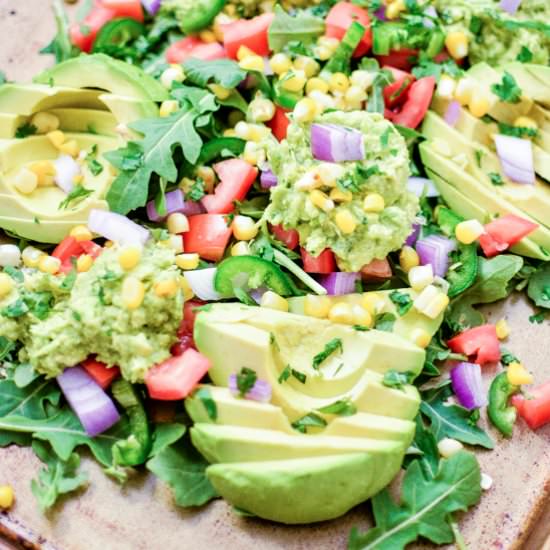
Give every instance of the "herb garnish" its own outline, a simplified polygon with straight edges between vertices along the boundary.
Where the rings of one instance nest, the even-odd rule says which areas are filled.
[[[501,101],[508,103],[517,103],[521,100],[522,92],[515,79],[509,72],[505,71],[501,82],[491,85],[491,91],[501,99]]]
[[[316,409],[319,412],[326,414],[332,414],[342,416],[351,416],[357,413],[357,407],[351,401],[348,397],[344,399],[335,401],[335,402],[320,408]]]
[[[34,125],[30,123],[24,123],[16,129],[15,136],[15,138],[19,138],[20,139],[33,135],[35,135],[37,131],[37,127]]]
[[[413,307],[413,301],[409,294],[401,292],[395,290],[390,293],[389,296],[390,299],[397,308],[399,316],[403,316]]]
[[[408,371],[402,372],[392,369],[384,373],[383,381],[382,382],[384,386],[400,389],[404,386],[412,383],[412,382],[416,376],[415,373]]]
[[[289,365],[287,365],[280,375],[278,379],[279,385],[287,380],[292,376],[297,379],[300,383],[305,384],[308,377],[303,373],[293,368]]]
[[[516,58],[516,60],[522,63],[529,63],[531,62],[533,58],[533,54],[530,49],[525,46],[522,46],[520,51]]]
[[[243,397],[252,389],[255,384],[257,379],[257,375],[255,371],[247,367],[242,367],[240,371],[236,376],[237,386],[239,392],[239,396]]]
[[[313,412],[308,414],[297,420],[291,424],[293,428],[302,433],[307,433],[307,427],[324,427],[328,424],[323,418]]]
[[[97,146],[95,143],[91,148],[90,152],[86,155],[85,160],[89,169],[93,176],[97,176],[102,172],[104,168],[102,164],[97,160]]]
[[[522,127],[515,126],[511,125],[501,122],[498,123],[500,133],[504,135],[520,138],[533,138],[537,136],[538,132],[536,128]]]
[[[205,185],[204,181],[200,178],[198,178],[186,194],[186,198],[194,202],[198,202],[204,197],[205,193]]]
[[[501,175],[497,173],[493,172],[491,172],[490,174],[489,172],[489,177],[492,184],[496,186],[500,186],[504,185],[504,181]]]
[[[325,345],[325,347],[323,351],[314,356],[312,364],[312,369],[318,370],[321,364],[331,355],[337,351],[343,352],[343,346],[341,338],[334,338]]]
[[[396,320],[396,316],[394,314],[387,312],[389,313],[384,313],[376,315],[375,320],[375,324],[374,328],[377,330],[392,332],[394,324]]]
[[[201,387],[194,393],[194,397],[199,399],[202,403],[206,411],[209,418],[214,422],[217,418],[217,406],[215,401],[212,397],[210,390],[205,387]]]
[[[89,196],[94,192],[93,190],[84,188],[81,184],[74,187],[74,188],[59,205],[58,208],[59,210],[66,209],[70,206],[73,207],[75,206]]]

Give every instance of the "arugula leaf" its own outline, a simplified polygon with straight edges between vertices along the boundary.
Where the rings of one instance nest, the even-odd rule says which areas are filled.
[[[15,138],[21,139],[30,136],[35,135],[37,131],[37,127],[32,124],[28,123],[24,123],[16,129],[15,136]]]
[[[268,41],[270,49],[277,52],[283,50],[288,43],[298,41],[303,44],[311,44],[316,42],[317,38],[324,33],[325,27],[323,19],[314,16],[304,11],[297,12],[296,16],[289,15],[280,5],[276,5],[274,10],[275,16],[268,30]]]
[[[186,431],[186,426],[178,423],[172,423],[168,424],[157,424],[154,429],[153,436],[152,434],[153,443],[149,454],[149,458],[152,458],[168,447],[181,439]]]
[[[113,151],[105,152],[104,157],[114,166],[123,171],[131,171],[136,170],[142,166],[144,153],[140,143],[129,141],[125,147]]]
[[[72,45],[69,33],[69,23],[67,15],[60,0],[53,0],[53,8],[57,32],[52,41],[39,52],[42,54],[53,54],[57,63],[62,62],[78,55],[81,53],[79,49]]]
[[[393,314],[388,312],[376,315],[374,328],[377,330],[392,332],[394,324],[396,320],[396,316]]]
[[[333,403],[323,407],[316,409],[319,412],[326,414],[332,414],[342,416],[351,416],[357,413],[357,409],[355,405],[347,398],[346,399],[338,400]]]
[[[194,58],[190,58],[183,63],[183,67],[187,81],[202,87],[206,87],[209,83],[214,82],[225,88],[230,89],[234,88],[246,78],[247,72],[239,67],[239,64],[235,61],[227,59],[209,60],[202,60]]]
[[[394,369],[391,369],[384,373],[382,382],[384,386],[400,389],[405,385],[411,384],[415,377],[416,377],[415,373],[408,371],[404,372],[400,372]]]
[[[93,190],[84,188],[82,185],[76,185],[73,189],[66,197],[58,206],[58,209],[61,210],[67,209],[69,206],[74,207],[94,192]]]
[[[416,423],[415,436],[412,445],[416,450],[420,451],[421,455],[414,455],[409,459],[407,459],[408,463],[412,462],[413,460],[418,462],[426,479],[433,479],[437,474],[440,461],[440,456],[436,439],[431,431],[424,424],[421,414],[417,414]]]
[[[43,419],[47,417],[46,408],[47,405],[58,406],[61,394],[59,388],[54,382],[41,378],[23,387],[17,384],[15,380],[0,380],[0,418],[8,416],[21,416],[30,419]]]
[[[318,370],[321,364],[331,355],[339,350],[343,354],[343,346],[341,338],[334,338],[325,345],[324,350],[315,355],[312,362],[312,369]]]
[[[291,424],[293,428],[302,433],[307,433],[307,427],[324,427],[328,424],[323,418],[318,415],[314,413],[310,413],[306,415],[295,421]]]
[[[399,316],[403,316],[413,307],[413,301],[409,294],[400,292],[396,290],[390,293],[389,297],[393,304],[397,307]]]
[[[356,527],[351,531],[348,550],[401,550],[421,536],[437,544],[450,543],[454,541],[454,534],[449,522],[449,514],[458,511],[463,511],[478,502],[481,496],[481,472],[474,454],[462,451],[442,461],[436,476],[428,481],[424,476],[419,462],[413,462],[408,469],[403,480],[401,501],[398,505],[394,502],[386,488],[372,498],[373,512],[376,526],[362,535]]]
[[[2,361],[14,350],[16,346],[15,342],[3,336],[0,336],[0,361]]]
[[[240,371],[236,376],[237,383],[237,387],[239,391],[239,396],[243,397],[252,389],[255,384],[257,380],[257,376],[256,371],[247,367],[242,367]]]
[[[208,416],[212,421],[216,420],[218,415],[216,401],[212,397],[210,390],[206,387],[201,387],[194,393],[194,397],[199,399],[203,405],[206,411]]]
[[[501,99],[501,101],[508,103],[517,103],[521,100],[522,92],[515,79],[511,74],[504,70],[504,74],[500,83],[491,84],[491,91]]]
[[[550,308],[550,264],[546,263],[542,263],[539,269],[530,278],[527,291],[528,296],[532,299],[537,306],[545,308]]]

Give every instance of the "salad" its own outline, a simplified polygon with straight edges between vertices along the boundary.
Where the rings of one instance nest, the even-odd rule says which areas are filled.
[[[0,446],[29,446],[44,464],[31,486],[40,508],[47,513],[62,495],[84,488],[89,478],[80,468],[81,451],[88,449],[109,475],[123,485],[137,469],[148,470],[171,487],[177,506],[198,507],[221,497],[238,513],[286,524],[308,524],[340,517],[360,503],[371,502],[374,527],[349,533],[349,549],[400,549],[420,538],[464,547],[457,515],[478,503],[493,481],[480,469],[474,450],[494,448],[513,435],[516,422],[535,430],[550,423],[550,381],[538,378],[506,345],[511,328],[505,317],[491,324],[477,306],[500,301],[515,292],[525,293],[537,309],[529,321],[542,324],[550,307],[550,39],[546,0],[343,1],[167,0],[96,0],[82,3],[68,16],[60,1],[53,4],[58,33],[42,53],[54,55],[56,63],[26,84],[4,80],[0,86],[0,227],[6,236],[0,247]],[[15,498],[8,484],[0,486],[0,510],[11,508]],[[399,500],[390,495],[387,485],[402,475]],[[486,411],[490,425],[479,422]]]

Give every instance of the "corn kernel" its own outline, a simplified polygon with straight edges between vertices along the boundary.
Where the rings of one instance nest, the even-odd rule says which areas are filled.
[[[197,268],[199,264],[200,260],[199,254],[195,253],[188,253],[184,254],[180,254],[176,256],[175,260],[177,267],[183,270],[193,270]]]
[[[59,149],[64,142],[65,144],[66,139],[65,134],[60,130],[55,130],[46,134],[46,136],[52,144],[55,147]]]
[[[377,213],[383,211],[385,206],[385,202],[383,197],[377,193],[371,193],[364,197],[363,205],[363,209],[367,212],[372,213]]]
[[[490,103],[488,97],[482,93],[478,93],[473,95],[468,104],[469,109],[472,115],[477,118],[481,118],[486,115],[490,109]]]
[[[271,131],[268,127],[262,124],[249,124],[248,127],[249,134],[248,139],[256,142],[260,142],[268,136],[270,135]]]
[[[363,70],[356,70],[351,73],[350,77],[350,81],[352,86],[356,86],[363,90],[367,90],[372,86],[374,79],[375,73]]]
[[[252,141],[248,141],[245,146],[244,151],[242,155],[242,159],[254,166],[258,166],[263,165],[266,161],[266,152],[264,148],[256,142]]]
[[[311,98],[307,97],[297,102],[294,108],[293,113],[293,117],[296,122],[301,123],[305,123],[310,122],[314,120],[318,113],[318,107],[316,103]]]
[[[183,293],[184,298],[184,302],[190,300],[194,297],[194,293],[187,279],[183,276],[182,275],[179,279],[179,285]]]
[[[58,117],[50,113],[46,112],[41,112],[34,114],[30,121],[31,125],[36,127],[36,134],[46,134],[53,131],[57,130],[59,128],[60,122]]]
[[[412,342],[416,344],[419,348],[425,349],[429,344],[431,340],[431,335],[425,330],[421,328],[415,328],[411,333],[411,338]]]
[[[332,56],[333,52],[328,47],[324,46],[315,46],[313,49],[313,54],[314,52],[315,57],[322,61],[326,61],[327,60]]]
[[[281,87],[286,90],[292,92],[301,92],[306,84],[307,80],[306,76],[304,72],[300,70],[291,70],[281,76]]]
[[[485,228],[479,221],[475,219],[471,219],[459,223],[455,228],[455,236],[458,241],[463,244],[470,244],[477,240],[481,235],[485,233]]]
[[[75,238],[76,241],[87,241],[92,240],[93,236],[91,232],[87,227],[83,225],[79,225],[74,227],[70,232],[71,237]]]
[[[322,113],[326,109],[335,108],[335,100],[332,96],[327,93],[324,93],[318,90],[312,90],[308,95],[316,104],[317,112]]]
[[[250,255],[250,248],[248,242],[244,241],[240,241],[236,243],[231,247],[231,256],[241,256]]]
[[[336,202],[351,202],[353,198],[353,195],[351,191],[345,191],[336,187],[330,190],[329,198]]]
[[[212,29],[216,37],[217,41],[222,42],[224,38],[223,25],[233,22],[235,18],[226,13],[222,12],[215,17]]]
[[[226,137],[238,137],[237,134],[234,129],[229,128],[225,130],[224,129],[223,136]]]
[[[134,246],[129,246],[122,248],[118,255],[118,261],[121,268],[127,271],[134,269],[139,263],[141,259],[142,253],[141,248]]]
[[[199,178],[204,182],[205,190],[210,194],[213,190],[216,182],[216,178],[214,170],[208,166],[200,166],[195,170],[195,175]]]
[[[79,155],[80,149],[76,140],[72,139],[65,142],[59,147],[59,151],[75,158]]]
[[[58,273],[61,266],[61,262],[58,258],[48,255],[44,255],[40,257],[38,264],[38,269],[43,272],[52,275]]]
[[[456,89],[457,85],[456,81],[451,77],[445,74],[441,76],[438,84],[436,93],[439,97],[447,99],[452,99]]]
[[[262,97],[258,97],[251,101],[248,107],[248,118],[253,122],[265,122],[270,121],[274,117],[276,109],[274,103],[270,100]]]
[[[292,62],[290,58],[286,54],[282,53],[276,53],[270,60],[270,64],[271,68],[276,75],[281,75],[289,71],[292,67]]]
[[[408,273],[408,278],[410,286],[416,291],[419,292],[434,282],[434,278],[433,269],[431,263],[426,265],[419,265],[411,268]]]
[[[167,229],[169,233],[174,234],[179,234],[184,233],[189,231],[189,222],[187,216],[181,213],[173,213],[168,216],[166,224]]]
[[[514,122],[514,126],[517,127],[529,128],[533,130],[538,130],[538,125],[536,121],[530,117],[525,116],[521,116],[517,118],[516,118]]]
[[[271,291],[266,291],[262,296],[260,302],[260,306],[263,307],[280,311],[287,312],[289,307],[287,300],[276,293]]]
[[[8,266],[12,267],[16,267],[20,266],[21,262],[21,252],[18,246],[13,244],[0,244],[0,266],[4,267]]]
[[[313,91],[319,91],[323,93],[327,93],[329,91],[329,87],[328,83],[321,79],[322,78],[314,77],[308,80],[306,86],[306,93],[309,94]]]
[[[302,70],[307,78],[310,78],[314,76],[319,72],[320,68],[319,64],[315,60],[310,57],[306,56],[298,56],[294,61],[293,65],[296,70]]]
[[[463,449],[463,444],[459,441],[455,439],[449,438],[443,438],[438,442],[437,446],[439,454],[444,458],[448,458],[454,455]]]
[[[449,303],[449,299],[447,295],[432,285],[428,285],[415,300],[414,303],[415,308],[429,318],[434,319],[444,312]]]
[[[464,32],[458,31],[452,31],[447,34],[445,41],[445,45],[449,53],[454,59],[459,60],[464,58],[468,55],[469,47],[468,42],[468,38]]]
[[[143,302],[145,294],[145,288],[142,282],[137,277],[128,276],[123,280],[121,295],[123,305],[130,310],[134,310],[140,307]]]
[[[340,72],[336,72],[331,75],[329,81],[329,88],[332,92],[336,92],[345,93],[348,89],[350,85],[349,79],[345,74]]]
[[[157,282],[154,287],[155,294],[159,297],[173,297],[177,293],[178,289],[178,284],[174,278],[169,279]]]
[[[234,128],[236,136],[240,138],[245,140],[249,139],[251,133],[249,124],[243,121],[239,121]]]
[[[332,53],[337,49],[340,43],[340,41],[336,38],[325,36],[323,35],[318,38],[317,44],[320,46],[327,48]]]
[[[405,245],[400,252],[399,257],[399,263],[401,268],[405,273],[409,273],[411,269],[419,265],[420,261],[417,252],[411,247]]]
[[[15,498],[13,488],[8,485],[0,486],[0,510],[8,510],[13,506]]]
[[[257,56],[256,52],[255,52],[246,46],[242,45],[238,48],[237,55],[237,60],[240,61],[244,60],[248,57],[252,57]]]
[[[83,254],[77,258],[76,263],[76,269],[78,273],[82,273],[86,272],[90,270],[92,266],[94,261],[92,257],[87,254]]]
[[[398,18],[401,12],[405,11],[406,8],[404,0],[393,0],[386,8],[385,13],[386,17],[391,20]]]
[[[179,102],[176,100],[166,100],[161,103],[159,113],[159,117],[168,117],[174,113],[179,110]]]
[[[345,98],[346,102],[353,104],[360,104],[367,99],[367,94],[365,90],[358,86],[352,85],[346,90],[345,94]]]
[[[323,162],[318,165],[318,172],[320,176],[322,184],[329,187],[335,187],[339,179],[343,177],[346,173],[346,169],[342,165],[337,163]]]
[[[358,222],[351,212],[347,209],[339,209],[335,215],[335,222],[337,226],[343,234],[348,235],[354,232],[358,224]]]
[[[487,474],[482,472],[480,482],[480,486],[482,490],[486,491],[490,490],[493,485],[494,482],[492,477]]]
[[[326,296],[320,296],[308,294],[304,299],[304,314],[310,316],[318,318],[326,318],[328,315],[332,304],[330,299]]]
[[[317,207],[326,212],[333,210],[335,206],[333,201],[323,192],[316,189],[310,192],[309,197],[310,201]]]
[[[167,89],[171,89],[174,82],[183,82],[184,78],[184,73],[182,67],[179,65],[173,65],[162,72],[160,79],[161,84]]]
[[[261,56],[257,55],[250,55],[241,60],[239,63],[240,68],[249,71],[255,71],[263,73],[264,69],[264,60]]]
[[[83,174],[77,174],[72,178],[73,184],[77,185],[81,185],[83,183],[84,179],[84,178]],[[45,179],[43,185],[47,184],[48,180],[49,179]]]
[[[233,236],[240,241],[249,241],[253,239],[258,233],[258,227],[252,218],[245,216],[241,215],[237,215],[234,219],[232,224]]]
[[[0,272],[0,299],[10,294],[13,289],[15,284],[13,279],[6,273]]]
[[[217,41],[217,38],[215,33],[211,30],[205,29],[207,30],[204,30],[199,33],[199,37],[203,42],[208,43],[213,43]]]
[[[330,308],[328,316],[329,320],[335,323],[347,324],[351,325],[355,324],[354,315],[352,309],[350,305],[344,302],[335,304]]]
[[[215,83],[208,85],[209,88],[219,100],[226,100],[231,95],[232,91],[232,90]]]
[[[361,306],[356,304],[356,305],[352,306],[353,320],[353,324],[364,326],[368,328],[372,327],[374,323],[374,319],[368,310]]]
[[[466,77],[459,80],[456,86],[455,93],[455,98],[462,106],[466,105],[470,102],[475,86],[475,82],[470,78]]]
[[[500,340],[504,340],[505,339],[509,336],[510,332],[510,328],[506,320],[507,319],[502,319],[497,322],[495,326],[497,338]]]
[[[522,364],[518,362],[513,362],[508,365],[507,370],[507,378],[511,385],[518,386],[524,384],[529,384],[533,383],[533,378],[532,374],[528,372]]]
[[[13,185],[20,193],[28,195],[32,193],[37,188],[38,184],[38,178],[36,174],[32,171],[26,168],[21,168],[17,174],[14,179]]]
[[[111,248],[115,245],[114,241],[108,240],[103,244],[104,248]]]
[[[45,253],[43,251],[31,246],[28,246],[23,249],[21,256],[25,266],[30,268],[34,268],[38,267],[39,262],[42,256],[45,256]]]
[[[184,252],[183,241],[182,236],[178,234],[171,234],[167,240],[161,241],[160,240],[159,244],[173,250],[178,254]]]

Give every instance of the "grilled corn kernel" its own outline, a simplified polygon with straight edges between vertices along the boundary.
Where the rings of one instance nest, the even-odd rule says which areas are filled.
[[[355,324],[352,308],[349,304],[343,302],[335,304],[330,308],[328,316],[329,320],[336,323],[347,324],[351,325]]]
[[[487,96],[483,93],[477,93],[473,94],[468,104],[469,109],[472,115],[477,118],[481,118],[489,113],[490,107],[490,102]]]
[[[425,330],[421,328],[417,328],[412,331],[411,335],[411,339],[413,343],[414,343],[419,347],[424,349],[428,346],[431,340],[431,335]]]
[[[286,54],[282,53],[276,53],[270,60],[270,66],[273,71],[276,75],[281,75],[289,71],[292,67],[292,62],[290,58]]]
[[[417,252],[412,247],[408,246],[404,246],[400,252],[399,257],[399,263],[401,268],[405,273],[409,273],[411,269],[419,265],[420,261]]]
[[[191,287],[187,279],[183,276],[182,275],[179,279],[179,285],[183,293],[184,301],[186,301],[191,300],[194,296],[194,292]]]
[[[250,248],[248,242],[244,241],[240,241],[236,243],[231,247],[231,256],[241,256],[250,255]]]
[[[467,105],[470,101],[475,88],[475,82],[470,78],[466,77],[459,80],[456,86],[455,93],[455,99],[462,105]]]
[[[373,327],[373,318],[369,311],[360,305],[352,305],[353,322],[354,324],[363,326],[369,328]]]
[[[61,262],[58,258],[48,255],[44,255],[40,257],[38,264],[38,269],[43,272],[52,275],[58,273],[61,266]]]
[[[13,244],[0,244],[0,266],[4,267],[8,266],[13,267],[18,267],[21,263],[21,252],[18,246]]]
[[[322,210],[326,212],[333,210],[335,206],[333,201],[323,192],[316,189],[309,193],[309,198],[314,205]]]
[[[213,43],[217,41],[217,38],[215,33],[211,30],[205,29],[207,30],[204,30],[199,33],[199,37],[203,42],[208,43]]]
[[[361,300],[361,304],[372,316],[376,315],[380,313],[384,310],[386,303],[382,296],[376,292],[367,292],[363,294]]]
[[[281,76],[281,87],[286,90],[292,92],[298,92],[302,91],[307,81],[304,71],[298,70],[291,70]]]
[[[235,238],[241,241],[249,241],[253,239],[258,233],[258,228],[256,224],[253,219],[247,216],[237,215],[234,219],[232,225],[233,234]]]
[[[249,57],[257,57],[258,55],[252,50],[246,46],[242,45],[238,48],[237,55],[237,61],[241,61]]]
[[[304,314],[310,316],[318,318],[326,318],[328,315],[331,308],[331,300],[326,296],[320,296],[307,294],[304,299]]]
[[[173,297],[177,292],[179,287],[176,279],[173,278],[157,282],[154,287],[155,294],[159,297]]]
[[[454,59],[459,60],[465,58],[468,54],[469,49],[468,38],[464,32],[458,31],[452,31],[447,34],[445,41],[445,45],[449,53]]]
[[[330,190],[329,198],[336,202],[351,202],[353,197],[352,192],[350,191],[345,191],[336,187]]]
[[[21,256],[22,256],[23,263],[26,267],[33,268],[37,268],[41,257],[46,255],[43,251],[31,246],[28,246],[23,249]]]
[[[15,498],[13,488],[8,485],[0,486],[0,510],[8,510],[13,506]]]
[[[15,177],[13,184],[17,191],[23,194],[27,195],[32,193],[37,188],[38,184],[38,178],[36,174],[32,171],[26,168],[21,168]]]
[[[169,233],[174,234],[179,234],[184,233],[189,231],[189,222],[187,216],[181,213],[173,213],[168,216],[166,224],[167,229]]]
[[[79,155],[80,149],[76,140],[75,139],[71,139],[62,144],[59,148],[60,152],[71,156],[75,158]]]
[[[245,146],[242,158],[247,162],[254,166],[258,166],[263,165],[266,161],[266,152],[264,148],[259,144],[253,141],[248,141]]]
[[[335,223],[342,233],[348,235],[354,232],[358,224],[358,221],[348,209],[341,209],[336,212],[335,217]]]
[[[260,306],[271,309],[287,312],[289,307],[288,302],[286,299],[276,293],[271,291],[266,291],[262,296],[260,302]]]
[[[350,83],[348,78],[345,74],[340,72],[336,72],[331,75],[328,83],[330,91],[334,93],[334,92],[338,92],[343,94],[347,91],[350,86]]]
[[[505,339],[509,336],[510,332],[510,328],[506,320],[507,319],[502,319],[497,322],[495,326],[497,338],[500,340],[504,340]]]
[[[311,98],[307,97],[297,102],[294,108],[293,113],[293,117],[296,122],[301,123],[310,122],[314,120],[318,113],[318,107],[316,103]]]
[[[223,100],[228,99],[232,92],[232,90],[215,83],[208,85],[209,88],[219,100]]]
[[[431,285],[434,281],[434,277],[433,270],[431,264],[425,265],[419,265],[410,269],[408,273],[408,278],[410,286],[416,291],[421,291],[429,285]]]
[[[120,251],[118,255],[118,261],[121,268],[127,271],[134,269],[139,263],[141,259],[142,253],[141,248],[134,246],[127,246]]]
[[[394,0],[386,7],[385,14],[388,19],[392,20],[398,18],[401,12],[405,11],[406,8],[404,0]]]
[[[275,104],[271,100],[264,98],[258,97],[251,101],[251,103],[249,104],[247,113],[250,120],[254,122],[265,122],[269,121],[274,117],[276,109]]]
[[[318,73],[320,69],[320,65],[313,59],[307,56],[298,56],[294,61],[293,65],[296,70],[302,70],[307,78],[310,78],[314,76]]]
[[[91,232],[87,227],[83,225],[79,225],[74,227],[70,232],[71,237],[75,238],[76,241],[87,241],[92,240],[93,236]]]
[[[171,89],[174,82],[183,82],[184,78],[184,73],[182,67],[178,65],[173,65],[162,72],[160,79],[161,84],[167,89]]]
[[[366,91],[362,88],[355,85],[351,85],[346,91],[344,97],[348,104],[361,104],[361,102],[365,101],[367,97]]]
[[[55,130],[46,134],[46,136],[52,144],[52,145],[58,149],[65,143],[66,139],[65,133],[60,130]]]
[[[306,86],[306,93],[309,94],[313,91],[319,91],[326,94],[329,90],[329,86],[327,82],[317,77],[313,77],[308,80]]]
[[[536,121],[530,117],[525,116],[521,116],[517,118],[516,118],[514,122],[514,126],[516,127],[520,127],[527,128],[534,130],[538,130],[538,125]]]
[[[13,290],[14,286],[14,281],[8,274],[1,272],[0,275],[0,298],[7,296]]]
[[[322,183],[321,177],[319,171],[315,169],[311,169],[302,176],[295,182],[294,187],[298,190],[306,191],[314,189],[320,187]]]
[[[442,75],[437,86],[436,94],[440,97],[446,99],[452,99],[456,89],[457,85],[456,81],[451,77],[447,75]]]
[[[176,112],[179,108],[179,102],[176,100],[166,100],[161,103],[159,114],[160,117],[167,117]]]
[[[510,384],[517,386],[524,384],[529,384],[533,383],[533,378],[532,374],[528,372],[522,364],[518,362],[513,362],[508,365],[507,370],[507,378]]]
[[[145,288],[142,282],[136,277],[129,276],[124,279],[122,286],[122,295],[121,293],[122,302],[127,309],[134,310],[140,307],[143,302],[145,294]]]
[[[185,254],[180,254],[176,256],[175,260],[176,264],[180,269],[185,270],[193,270],[197,268],[201,259],[197,253],[187,253]]]
[[[443,438],[438,442],[437,446],[439,454],[444,458],[448,458],[454,455],[463,449],[463,444],[459,441],[455,439],[449,438]]]
[[[457,240],[461,243],[466,244],[470,244],[477,240],[481,235],[485,233],[485,228],[479,221],[475,219],[471,219],[459,223],[455,228],[455,236]]]
[[[385,206],[384,198],[380,194],[376,193],[369,193],[364,199],[363,204],[363,208],[366,212],[373,213],[377,213],[383,211]]]
[[[34,114],[29,123],[36,128],[36,134],[46,134],[53,131],[57,130],[59,128],[60,122],[58,117],[50,113],[46,112],[41,112]]]
[[[262,72],[264,71],[264,60],[261,56],[257,55],[251,55],[246,57],[239,62],[239,65],[243,70]]]
[[[372,86],[374,79],[376,73],[362,70],[356,70],[351,73],[350,77],[350,81],[352,86],[357,86],[363,90],[367,90]]]
[[[90,270],[92,266],[94,261],[92,257],[91,256],[87,254],[82,254],[84,255],[79,256],[76,261],[76,266],[77,272],[81,273],[86,272]]]

